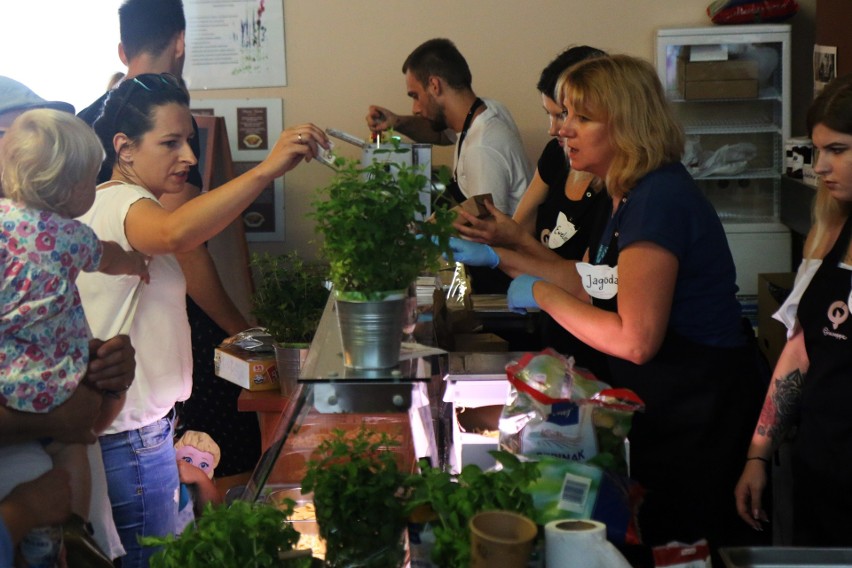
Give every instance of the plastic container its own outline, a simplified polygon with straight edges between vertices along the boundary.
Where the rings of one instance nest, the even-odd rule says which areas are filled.
[[[288,520],[300,534],[300,539],[295,548],[299,550],[312,549],[314,557],[324,559],[325,555],[325,544],[319,535],[319,528],[317,523],[313,506],[313,495],[310,493],[303,495],[300,487],[285,487],[283,488],[272,488],[266,497],[267,502],[283,508],[287,499],[291,500],[295,503],[293,515]]]

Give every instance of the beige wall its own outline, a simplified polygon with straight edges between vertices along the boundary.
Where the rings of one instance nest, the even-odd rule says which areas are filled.
[[[475,92],[502,101],[511,110],[523,136],[528,154],[533,164],[547,140],[545,119],[534,84],[542,67],[569,44],[588,44],[612,52],[622,52],[653,59],[656,28],[710,25],[705,9],[710,0],[434,0],[415,2],[400,0],[284,0],[288,84],[286,88],[192,92],[195,102],[204,98],[279,97],[284,100],[284,123],[288,126],[310,121],[322,127],[335,127],[357,135],[368,136],[364,118],[369,103],[381,104],[401,113],[411,110],[405,93],[401,65],[407,54],[422,41],[434,37],[448,37],[455,42],[470,64]],[[307,218],[315,188],[328,182],[330,170],[314,163],[302,165],[285,177],[285,242],[252,244],[251,250],[279,252],[296,249],[310,259],[316,256],[312,221]],[[809,64],[816,0],[800,0],[800,12],[791,21],[794,26],[794,50],[799,61]],[[439,149],[433,159],[438,163],[452,163],[452,154],[446,149]],[[807,104],[807,94],[794,99],[794,108]]]

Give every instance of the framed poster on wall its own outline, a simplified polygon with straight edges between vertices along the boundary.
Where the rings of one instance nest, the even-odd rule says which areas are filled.
[[[191,90],[204,89],[253,88],[286,86],[286,62],[285,53],[283,0],[184,0],[187,28],[186,33],[188,54],[182,76]]]
[[[283,129],[283,103],[281,99],[198,99],[193,97],[190,108],[194,114],[220,116],[224,118],[228,133],[232,158],[235,162],[246,161],[258,162],[263,160]]]
[[[283,179],[279,177],[272,182],[243,213],[242,217],[246,238],[249,242],[284,241],[284,202]],[[234,162],[235,175],[240,175],[258,163],[256,162]]]
[[[195,99],[191,104],[193,115],[223,117],[235,175],[240,175],[265,158],[270,148],[276,141],[282,129],[282,101],[278,99],[217,99],[201,100]],[[243,212],[242,219],[247,242],[284,241],[284,190],[282,178],[278,178]]]

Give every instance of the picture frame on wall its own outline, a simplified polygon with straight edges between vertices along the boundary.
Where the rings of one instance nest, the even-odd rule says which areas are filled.
[[[283,100],[271,98],[245,99],[200,99],[193,97],[191,107],[193,114],[219,116],[223,117],[226,125],[232,158],[234,162],[259,162],[265,158],[283,130]]]
[[[194,99],[191,104],[192,113],[197,116],[214,116],[223,118],[235,175],[240,175],[264,159],[283,129],[282,99]],[[241,215],[246,240],[250,242],[276,242],[284,240],[284,191],[283,178],[276,178]]]
[[[242,218],[247,241],[252,242],[284,241],[284,196],[283,179],[279,177],[274,180],[242,214]],[[258,162],[234,162],[235,175],[240,175],[255,166]]]

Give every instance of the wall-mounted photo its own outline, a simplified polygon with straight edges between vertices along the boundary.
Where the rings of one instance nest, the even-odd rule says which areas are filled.
[[[214,116],[223,118],[228,145],[233,163],[234,175],[240,175],[264,159],[282,130],[282,101],[278,99],[217,99],[213,100],[193,100],[192,111],[196,116]],[[246,240],[250,242],[284,241],[284,201],[283,178],[278,178],[247,208],[242,217]],[[205,163],[205,131],[200,133],[202,145],[201,167],[203,172],[209,170]]]
[[[246,238],[248,242],[271,241],[284,241],[284,201],[283,178],[277,178],[271,185],[264,189],[258,197],[243,213],[242,217]],[[235,175],[240,175],[258,163],[256,162],[234,162]]]
[[[836,77],[837,73],[836,59],[837,57],[837,48],[834,46],[826,46],[814,44],[813,63],[814,97],[816,97],[829,82]]]

